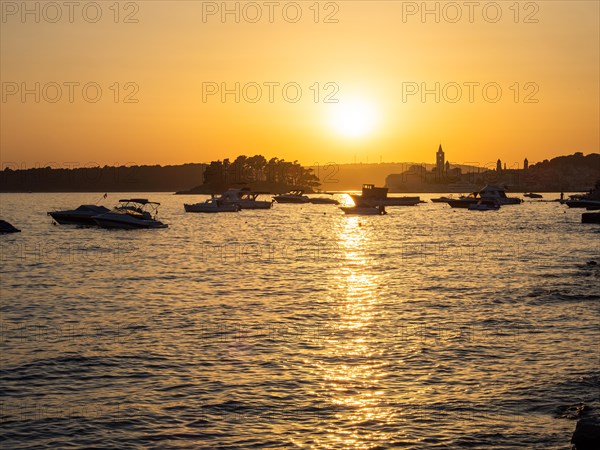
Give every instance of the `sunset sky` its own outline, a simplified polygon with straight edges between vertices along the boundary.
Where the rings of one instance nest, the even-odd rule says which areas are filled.
[[[233,12],[222,17],[222,2],[167,1],[115,2],[81,2],[71,11],[62,3],[28,2],[32,12],[23,16],[22,2],[2,2],[0,65],[2,88],[0,127],[1,164],[15,163],[29,167],[39,164],[174,164],[205,161],[258,153],[299,161],[303,164],[394,161],[432,162],[440,141],[452,163],[485,163],[500,158],[512,166],[527,157],[531,163],[563,154],[598,152],[600,134],[599,5],[598,1],[476,2],[471,11],[466,3],[428,2],[431,13],[423,16],[422,2],[376,1],[226,3]],[[222,86],[233,91],[222,98]],[[103,93],[94,103],[98,86]],[[422,87],[432,91],[423,98]],[[239,103],[234,97],[239,82]],[[33,92],[23,96],[23,87]]]

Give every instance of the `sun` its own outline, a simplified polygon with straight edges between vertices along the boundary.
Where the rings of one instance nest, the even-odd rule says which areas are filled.
[[[340,134],[350,138],[356,138],[363,137],[371,133],[375,128],[378,119],[376,110],[373,104],[365,100],[353,99],[351,100],[342,100],[338,103],[333,105],[330,114],[330,123],[334,130]]]

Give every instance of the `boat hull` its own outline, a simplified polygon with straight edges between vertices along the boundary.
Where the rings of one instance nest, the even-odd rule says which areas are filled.
[[[468,198],[452,200],[448,200],[447,203],[453,208],[468,208],[472,205],[476,204],[482,200],[486,200],[485,196],[484,198]],[[514,205],[519,204],[523,201],[517,198],[513,198],[499,199],[491,198],[488,200],[492,200],[498,202],[501,206],[508,205]]]
[[[463,199],[461,200],[448,200],[447,203],[453,208],[468,208],[472,205],[476,205],[479,200],[475,199]]]
[[[18,229],[8,222],[4,221],[5,220],[0,220],[0,234],[4,234],[22,232],[20,231],[22,230]]]
[[[53,220],[62,225],[87,225],[92,226],[97,225],[93,218],[93,215],[75,215],[66,213],[58,212],[49,212],[48,215],[50,215]],[[95,212],[94,215],[98,215]]]
[[[343,212],[348,215],[382,215],[386,214],[386,212],[376,207],[339,207]]]
[[[474,211],[496,211],[500,209],[500,206],[493,206],[481,205],[473,204],[475,205],[470,205],[467,210]]]
[[[376,198],[372,198],[366,197],[362,195],[350,195],[356,205],[371,207],[382,206],[388,207],[389,206],[415,206],[421,202],[420,197],[396,197]]]
[[[590,200],[580,199],[582,200],[569,200],[565,202],[569,208],[596,208],[596,207],[600,208],[600,201]]]
[[[96,224],[93,217],[104,213],[108,213],[109,209],[102,206],[90,205],[82,205],[77,210],[54,211],[46,213],[53,218],[53,220],[62,225],[76,225],[95,226]]]
[[[312,198],[308,201],[313,204],[329,204],[338,205],[339,203],[339,201],[335,199],[325,198]]]
[[[307,198],[301,198],[281,197],[273,197],[273,198],[277,203],[290,204],[302,204],[309,203],[310,200]]]
[[[204,204],[184,204],[184,208],[186,212],[197,213],[213,213],[234,212],[238,212],[241,208],[237,205],[233,204],[229,205],[221,205],[217,207]]]
[[[117,216],[123,216],[119,214],[104,214],[106,215],[95,216],[94,220],[98,226],[108,229],[143,229],[166,228],[169,226],[159,221],[153,220],[142,220],[134,218],[130,218],[116,217]]]

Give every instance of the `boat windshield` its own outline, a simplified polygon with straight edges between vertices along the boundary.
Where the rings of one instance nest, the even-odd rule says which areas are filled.
[[[120,200],[121,204],[116,207],[114,212],[124,214],[128,214],[134,216],[144,216],[148,218],[156,218],[158,211],[158,206],[161,204],[156,202],[151,202],[145,199],[126,199],[124,200]]]

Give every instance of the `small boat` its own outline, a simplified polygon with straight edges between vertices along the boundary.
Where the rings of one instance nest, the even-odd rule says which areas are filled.
[[[468,210],[473,211],[480,211],[499,210],[501,206],[496,200],[490,200],[480,199],[477,203],[473,203],[468,206]]]
[[[342,207],[339,208],[347,215],[386,215],[387,213],[384,206],[380,205],[381,206],[362,206]]]
[[[313,197],[309,198],[310,203],[315,204],[329,204],[338,205],[339,201],[335,199],[331,198],[323,197]]]
[[[73,210],[53,211],[46,213],[50,216],[59,224],[70,224],[94,226],[97,224],[92,217],[111,211],[109,209],[103,206],[93,205],[80,205],[79,207]]]
[[[453,208],[467,208],[472,204],[476,204],[481,200],[494,200],[501,205],[509,205],[522,203],[522,199],[514,197],[510,197],[506,196],[505,189],[495,186],[488,185],[479,191],[471,193],[467,196],[460,197],[459,199],[448,200],[447,203]]]
[[[523,194],[524,197],[531,198],[540,199],[544,197],[540,194],[534,193],[529,192],[531,193],[527,193]]]
[[[215,194],[211,195],[212,199],[216,200],[225,205],[238,205],[242,210],[247,209],[251,210],[258,209],[268,209],[272,208],[272,201],[257,200],[257,197],[262,194],[269,194],[266,192],[254,192],[247,188],[232,188],[219,195]]]
[[[589,200],[585,199],[581,199],[567,200],[565,203],[568,207],[573,208],[580,208],[593,209],[597,207],[600,207],[600,200]]]
[[[158,208],[160,203],[148,201],[150,200],[136,198],[137,199],[126,199],[120,200],[120,204],[111,211],[93,217],[94,220],[101,228],[132,229],[167,228],[169,226],[157,220]]]
[[[3,234],[20,232],[22,230],[18,229],[8,222],[4,221],[5,220],[0,220],[0,234]]]
[[[581,194],[571,195],[569,200],[563,202],[569,207],[573,208],[600,209],[600,180],[596,182],[595,187],[591,189],[587,194]]]
[[[310,201],[309,197],[305,195],[303,190],[292,190],[287,193],[275,196],[273,198],[276,202],[281,203],[287,203],[298,204],[309,203]]]
[[[201,213],[209,213],[232,212],[239,212],[241,208],[238,204],[232,203],[223,203],[222,201],[212,198],[204,202],[193,204],[184,204],[184,208],[186,212]]]
[[[431,198],[431,202],[436,203],[446,203],[450,200],[454,200],[454,197],[450,196],[442,196],[438,198]]]
[[[388,188],[376,187],[372,184],[364,184],[362,187],[362,195],[349,194],[356,206],[414,206],[421,202],[420,197],[388,197]]]

